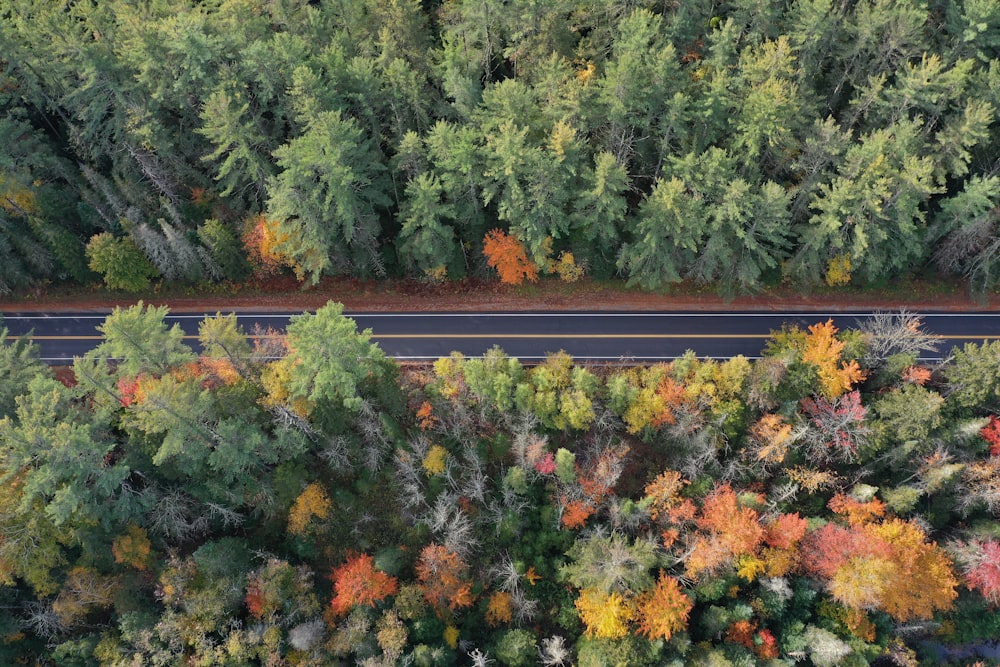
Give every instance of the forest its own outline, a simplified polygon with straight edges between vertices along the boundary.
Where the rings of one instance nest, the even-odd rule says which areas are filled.
[[[643,288],[663,290],[680,281],[703,283],[729,296],[785,283],[803,291],[819,285],[880,285],[903,275],[959,275],[980,295],[996,285],[1000,253],[1000,63],[1000,5],[994,0],[544,0],[101,0],[0,0],[0,293],[63,284],[104,284],[111,289],[140,291],[162,283],[207,284],[287,271],[307,285],[329,275],[405,277],[429,282],[498,276],[511,284],[550,273],[566,280],[618,277]]]
[[[209,317],[200,322],[197,353],[165,319],[166,308],[140,304],[111,313],[100,328],[104,340],[58,376],[38,359],[32,342],[0,336],[0,663],[71,666],[449,666],[844,666],[945,664],[949,646],[970,648],[1000,637],[1000,341],[941,351],[912,313],[877,313],[840,332],[828,321],[773,332],[759,359],[702,360],[694,354],[652,366],[584,366],[562,351],[529,368],[496,347],[480,359],[453,354],[432,364],[402,366],[386,356],[336,303],[292,319],[286,334],[240,330],[233,315]]]

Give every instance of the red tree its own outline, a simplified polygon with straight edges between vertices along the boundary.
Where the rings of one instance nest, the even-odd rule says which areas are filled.
[[[1000,419],[996,415],[992,415],[987,425],[981,429],[980,434],[990,445],[989,451],[992,456],[1000,456]]]
[[[827,579],[833,576],[837,570],[852,558],[866,556],[891,557],[891,550],[884,542],[874,540],[859,530],[830,523],[806,535],[801,547],[801,561],[808,572]]]
[[[806,534],[808,526],[808,521],[800,517],[798,513],[782,514],[766,526],[765,540],[769,547],[779,549],[793,549]]]
[[[136,377],[122,376],[117,383],[117,387],[120,393],[120,402],[123,407],[127,407],[134,403],[139,383],[139,379]]]
[[[330,603],[336,614],[344,614],[354,607],[360,605],[375,606],[376,602],[396,594],[398,587],[397,578],[375,569],[373,557],[365,553],[350,558],[342,565],[334,570],[331,577],[334,582],[335,595]]]
[[[971,558],[965,570],[966,577],[969,588],[977,590],[994,604],[1000,604],[1000,542],[996,541],[975,543],[975,556]]]

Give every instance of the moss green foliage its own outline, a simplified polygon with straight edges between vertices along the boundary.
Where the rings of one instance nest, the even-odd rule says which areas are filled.
[[[116,238],[106,232],[93,236],[88,243],[86,251],[91,269],[102,276],[106,285],[111,289],[132,292],[139,292],[149,287],[151,279],[158,275],[156,268],[143,254],[133,241],[127,238]]]
[[[650,368],[585,369],[563,353],[531,368],[494,349],[481,361],[452,356],[429,367],[398,368],[334,305],[292,322],[286,349],[252,347],[231,317],[207,318],[198,329],[206,351],[200,356],[163,320],[166,310],[141,305],[113,312],[102,326],[107,341],[77,361],[72,388],[54,380],[26,343],[1,339],[0,376],[5,380],[0,419],[0,599],[4,606],[0,660],[7,664],[416,664],[730,665],[867,664],[886,654],[913,655],[907,644],[976,642],[997,635],[993,606],[1000,584],[990,559],[1000,535],[999,459],[989,451],[995,437],[990,346],[967,346],[933,374],[888,368],[870,350],[876,339],[840,331],[837,364],[871,358],[841,401],[824,398],[817,382],[785,384],[781,402],[774,393],[797,364],[806,338],[790,328],[776,334],[760,360],[703,361],[693,354]],[[556,418],[551,395],[583,391],[595,416],[584,424]],[[336,586],[330,576],[359,561],[370,565]],[[652,629],[683,608],[666,641]],[[331,604],[347,586],[354,604]],[[439,466],[426,464],[434,452],[447,454]]]
[[[288,269],[305,282],[330,274],[407,276],[430,281],[494,275],[482,253],[486,233],[499,228],[520,246],[531,269],[575,281],[583,271],[604,278],[621,273],[630,283],[659,291],[682,279],[713,285],[728,296],[787,281],[795,285],[881,285],[896,277],[926,270],[965,276],[979,293],[998,283],[997,219],[1000,183],[992,164],[1000,146],[997,6],[988,2],[757,2],[729,0],[705,4],[571,0],[544,3],[450,0],[421,2],[369,0],[263,3],[247,0],[205,3],[165,0],[142,6],[123,0],[63,5],[4,0],[0,36],[4,56],[0,100],[0,292],[22,290],[43,281],[91,281],[83,255],[113,289],[143,289],[149,280],[200,282]],[[564,389],[539,417],[584,429],[589,415],[581,394]],[[550,390],[535,386],[535,400],[551,402]]]

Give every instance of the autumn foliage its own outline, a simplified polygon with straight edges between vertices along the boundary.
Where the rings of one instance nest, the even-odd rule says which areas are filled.
[[[705,500],[696,521],[699,531],[694,539],[691,552],[686,563],[686,574],[693,578],[713,570],[740,555],[754,554],[764,539],[765,532],[756,509],[743,505],[729,484],[721,484]]]
[[[331,602],[331,607],[336,614],[341,615],[360,605],[374,606],[378,602],[398,592],[398,579],[375,568],[374,559],[369,554],[359,554],[348,559],[345,563],[334,570],[331,576],[334,583],[335,594]]]
[[[427,401],[424,401],[419,408],[416,413],[419,427],[423,430],[427,430],[433,428],[435,424],[440,420],[433,414],[433,407],[431,403]]]
[[[991,415],[988,424],[980,430],[980,436],[990,444],[989,451],[991,456],[1000,456],[1000,419],[995,415]]]
[[[568,529],[577,529],[581,528],[585,525],[587,520],[593,513],[595,509],[592,503],[586,500],[580,499],[574,500],[563,500],[564,504],[561,518],[561,522],[564,527]]]
[[[693,602],[682,590],[678,581],[661,571],[658,581],[651,590],[641,595],[637,604],[637,612],[639,632],[651,639],[669,640],[672,634],[685,629],[689,613],[693,607]]]
[[[484,247],[483,252],[490,267],[496,269],[502,282],[511,285],[518,285],[527,280],[532,283],[538,280],[538,268],[528,257],[521,241],[500,229],[494,229],[487,233],[483,241]]]
[[[801,409],[809,419],[813,430],[809,433],[814,446],[810,452],[815,460],[824,461],[829,458],[851,461],[856,459],[860,448],[866,441],[869,431],[865,423],[867,410],[861,401],[860,393],[855,390],[831,400],[823,396],[801,399]]]
[[[119,393],[119,401],[123,407],[128,407],[135,402],[136,391],[138,387],[138,377],[122,376],[117,380],[117,386]]]
[[[116,538],[112,544],[112,552],[116,563],[126,564],[139,570],[147,570],[151,553],[151,544],[145,529],[135,525],[130,525],[126,533]]]
[[[808,333],[790,331],[765,364],[743,358],[720,363],[691,355],[653,367],[594,372],[559,354],[532,368],[505,356],[473,361],[457,353],[434,367],[378,374],[366,366],[349,372],[359,408],[329,383],[323,393],[308,391],[329,368],[309,356],[309,341],[328,341],[347,332],[292,337],[293,359],[277,340],[255,351],[230,325],[201,331],[216,346],[201,353],[158,338],[169,354],[155,364],[158,350],[123,351],[119,364],[103,364],[107,349],[74,365],[80,380],[71,390],[49,377],[29,378],[12,361],[0,391],[0,556],[0,581],[14,591],[26,622],[0,644],[0,655],[53,639],[100,645],[110,663],[153,664],[169,644],[187,664],[252,661],[300,665],[320,655],[340,664],[426,662],[580,665],[778,661],[823,665],[882,658],[908,665],[905,645],[919,628],[935,628],[935,641],[955,643],[993,626],[992,607],[1000,603],[1000,551],[995,518],[1000,509],[1000,421],[993,403],[956,403],[958,381],[944,365],[927,387],[917,388],[880,369],[878,381],[831,398],[820,393],[815,369],[800,362]],[[540,417],[558,408],[564,388],[576,385],[594,408],[586,426],[560,427]],[[134,614],[136,594],[148,600],[141,619]],[[859,351],[871,342],[851,333]],[[993,380],[996,365],[979,369]]]
[[[485,616],[487,623],[494,627],[503,624],[508,623],[512,620],[513,612],[512,599],[510,593],[503,591],[497,591],[490,596]]]
[[[650,517],[653,521],[664,520],[673,523],[682,523],[692,518],[697,510],[690,500],[681,496],[681,492],[690,483],[680,473],[670,470],[665,470],[646,486],[644,491]]]
[[[304,533],[312,518],[324,519],[328,515],[331,503],[326,493],[320,484],[312,483],[299,495],[289,512],[288,523],[288,531],[292,534],[299,534]]]
[[[466,565],[459,555],[440,545],[432,543],[423,548],[416,565],[416,571],[419,584],[428,602],[439,611],[446,608],[451,610],[472,605],[473,598]]]
[[[762,416],[751,428],[751,444],[758,460],[766,463],[777,464],[783,461],[793,441],[792,426],[786,422],[780,415],[769,413]]]
[[[828,506],[832,511],[846,518],[847,522],[853,526],[863,525],[875,519],[885,516],[886,511],[885,504],[876,498],[865,502],[857,500],[843,493],[837,494],[829,501]]]
[[[630,433],[638,433],[648,428],[655,428],[677,424],[679,416],[686,412],[694,413],[695,409],[688,397],[688,388],[670,375],[671,369],[669,365],[661,364],[648,369],[644,377],[632,376],[631,380],[641,385],[622,416]]]
[[[652,416],[651,425],[655,427],[676,424],[677,420],[676,411],[685,401],[685,388],[669,376],[665,376],[656,388],[655,394],[659,401],[659,410]]]
[[[797,513],[782,514],[767,524],[764,539],[768,546],[777,549],[794,549],[807,532],[808,522]]]
[[[968,559],[965,571],[966,582],[969,588],[978,591],[994,604],[1000,604],[1000,541],[993,540],[982,542],[975,542],[971,545],[972,557]]]
[[[915,384],[922,386],[926,384],[931,378],[931,371],[927,367],[918,365],[912,365],[903,370],[901,378],[905,382]]]
[[[851,389],[852,385],[864,379],[865,375],[856,360],[840,361],[844,343],[836,338],[837,329],[831,319],[824,323],[818,323],[809,327],[809,333],[805,341],[805,347],[802,353],[802,361],[816,366],[822,393],[827,399],[834,399]]]
[[[634,604],[620,593],[616,592],[608,594],[596,589],[587,588],[582,590],[575,603],[581,620],[585,626],[585,634],[590,637],[616,639],[626,636],[629,632],[629,625],[636,612]]]
[[[287,235],[283,235],[279,230],[280,223],[275,220],[269,220],[263,215],[256,215],[247,222],[246,229],[242,239],[248,258],[254,266],[257,273],[261,275],[272,275],[279,272],[288,265],[288,258],[278,250],[279,245],[287,240]]]
[[[856,524],[846,527],[830,523],[809,534],[804,540],[802,561],[807,570],[825,581],[832,596],[847,607],[857,609],[881,609],[900,621],[930,618],[935,611],[949,608],[956,595],[957,582],[950,561],[936,544],[927,541],[924,531],[915,523],[892,518],[877,522],[864,522],[856,514]]]

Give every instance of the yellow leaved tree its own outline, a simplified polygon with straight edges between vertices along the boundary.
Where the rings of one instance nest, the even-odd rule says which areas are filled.
[[[822,394],[829,399],[837,398],[851,389],[852,385],[864,379],[865,374],[856,360],[840,361],[845,344],[835,336],[838,330],[831,319],[824,323],[818,323],[809,327],[809,334],[805,339],[805,346],[802,352],[802,361],[813,364],[817,369]]]
[[[323,519],[327,517],[329,513],[331,502],[324,489],[317,482],[308,485],[295,501],[289,512],[288,523],[288,532],[294,535],[303,534],[313,518]]]
[[[624,637],[629,633],[629,624],[635,615],[636,610],[634,602],[618,592],[606,593],[596,588],[584,588],[575,602],[581,620],[585,626],[585,634],[590,637],[616,639]]]

